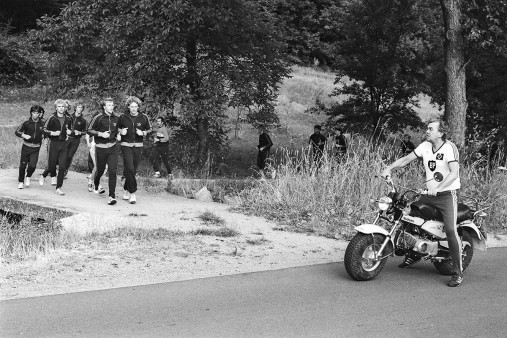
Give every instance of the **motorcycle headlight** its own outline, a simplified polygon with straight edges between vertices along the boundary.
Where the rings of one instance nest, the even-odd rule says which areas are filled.
[[[392,203],[392,199],[390,197],[384,196],[377,201],[379,210],[385,211],[389,209]]]

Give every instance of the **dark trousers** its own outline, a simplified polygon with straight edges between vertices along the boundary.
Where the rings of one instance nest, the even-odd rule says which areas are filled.
[[[18,182],[24,182],[25,174],[26,170],[26,177],[31,177],[35,170],[38,160],[39,155],[40,147],[30,147],[23,144],[21,151],[20,163],[18,179]]]
[[[269,155],[269,151],[260,151],[258,152],[257,161],[257,166],[260,170],[264,170],[265,169],[266,159],[267,159]]]
[[[448,191],[438,196],[432,196],[424,195],[420,197],[419,201],[433,206],[442,213],[444,224],[444,228],[447,238],[451,259],[456,273],[462,272],[462,250],[461,243],[457,229],[457,193],[454,189],[453,191]]]
[[[136,174],[139,163],[141,159],[142,147],[135,147],[121,146],[122,156],[123,154],[124,176],[125,176],[124,189],[130,193],[135,193],[137,190]]]
[[[57,189],[63,186],[63,178],[66,170],[67,152],[67,141],[59,140],[51,140],[49,145],[48,164],[48,168],[43,172],[42,176],[47,178],[48,174],[52,177],[57,176]],[[57,175],[56,168],[57,164],[59,167]]]
[[[66,169],[69,170],[75,154],[80,144],[81,138],[78,138],[72,137],[68,139],[67,143],[68,151],[66,165]]]
[[[109,196],[115,198],[116,178],[117,174],[118,158],[118,144],[108,148],[104,148],[96,147],[96,157],[97,171],[94,180],[94,187],[97,191],[100,183],[100,179],[103,174],[105,170],[106,164],[108,167],[108,180]]]
[[[160,162],[162,161],[164,164],[166,168],[167,172],[167,174],[171,174],[172,173],[172,169],[170,166],[168,157],[169,149],[168,144],[156,144],[156,145],[153,150],[153,167],[154,171],[159,172],[160,170]]]

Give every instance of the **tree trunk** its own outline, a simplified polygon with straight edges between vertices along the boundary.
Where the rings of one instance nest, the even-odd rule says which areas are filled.
[[[462,15],[461,10],[462,0],[440,0],[441,5],[443,12],[445,35],[444,51],[445,55],[446,93],[445,109],[444,118],[448,123],[450,128],[449,133],[449,138],[456,144],[458,148],[463,148],[465,144],[466,118],[466,113],[468,105],[466,98],[466,80],[464,54],[464,41],[462,23],[461,24]]]
[[[202,117],[198,119],[197,124],[197,128],[198,144],[196,156],[196,162],[201,165],[205,163],[207,156],[209,145],[209,122],[207,118]]]

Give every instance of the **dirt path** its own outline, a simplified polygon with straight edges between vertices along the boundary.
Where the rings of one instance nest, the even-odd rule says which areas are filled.
[[[22,262],[2,262],[0,277],[1,292],[0,299],[7,299],[156,283],[282,268],[342,260],[346,242],[320,237],[274,230],[277,225],[262,218],[231,212],[228,205],[210,202],[204,202],[183,198],[165,193],[151,194],[141,191],[137,193],[139,203],[132,205],[120,199],[114,207],[106,204],[107,197],[87,192],[86,175],[72,172],[64,183],[65,196],[58,196],[48,180],[42,188],[35,179],[29,188],[17,189],[17,170],[0,170],[1,197],[6,197],[46,207],[53,207],[72,212],[74,215],[61,221],[69,235],[82,235],[93,232],[102,232],[128,226],[149,229],[162,228],[187,233],[194,230],[208,227],[198,218],[204,211],[211,211],[225,221],[225,226],[240,232],[239,236],[226,238],[200,235],[183,235],[159,240],[123,242],[108,241],[77,242],[72,248],[60,249],[33,260]],[[122,190],[118,184],[116,194],[120,196]]]

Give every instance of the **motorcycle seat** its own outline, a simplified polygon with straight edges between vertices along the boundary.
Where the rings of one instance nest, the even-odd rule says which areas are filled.
[[[423,218],[428,220],[432,220],[443,221],[443,217],[439,211],[431,205],[422,202],[416,201],[411,204],[411,210],[410,215],[413,216]],[[457,222],[458,224],[462,222],[473,218],[472,213],[470,209],[466,204],[462,203],[458,203],[458,209]]]

